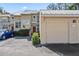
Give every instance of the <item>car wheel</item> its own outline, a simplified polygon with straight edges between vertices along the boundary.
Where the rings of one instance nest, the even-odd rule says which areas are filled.
[[[3,35],[2,39],[6,39],[5,35],[4,37]]]

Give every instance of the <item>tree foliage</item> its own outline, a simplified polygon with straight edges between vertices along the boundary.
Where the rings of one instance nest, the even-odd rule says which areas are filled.
[[[10,13],[3,9],[5,8],[1,7],[0,8],[0,13],[3,14],[10,14]]]
[[[3,13],[3,9],[4,8],[0,7],[0,13]]]
[[[49,10],[77,10],[79,7],[78,8],[79,4],[79,3],[52,3],[48,5],[47,8]]]

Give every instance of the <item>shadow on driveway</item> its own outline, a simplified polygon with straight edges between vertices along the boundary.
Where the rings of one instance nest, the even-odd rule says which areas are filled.
[[[73,45],[67,44],[47,44],[49,45],[45,45],[45,47],[57,53],[58,55],[63,56],[79,56],[79,44],[71,44]]]
[[[17,36],[13,38],[18,39],[28,39],[26,40],[30,41],[30,37],[28,36]]]
[[[0,39],[0,42],[7,40],[8,39]]]

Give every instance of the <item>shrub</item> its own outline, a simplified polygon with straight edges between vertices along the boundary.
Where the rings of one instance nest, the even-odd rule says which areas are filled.
[[[18,31],[14,31],[14,36],[29,36],[29,33],[30,29],[22,29]]]
[[[22,36],[29,36],[29,31],[31,30],[27,29],[21,29],[23,30],[19,30],[19,34]]]
[[[16,31],[13,32],[14,36],[16,36],[20,34]]]
[[[37,32],[34,32],[32,36],[32,44],[35,45],[40,44],[40,41],[39,36]]]

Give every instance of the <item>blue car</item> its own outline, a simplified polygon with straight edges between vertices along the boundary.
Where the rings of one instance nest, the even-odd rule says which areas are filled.
[[[4,39],[8,38],[13,37],[13,32],[10,31],[5,29],[0,29],[0,39]]]

